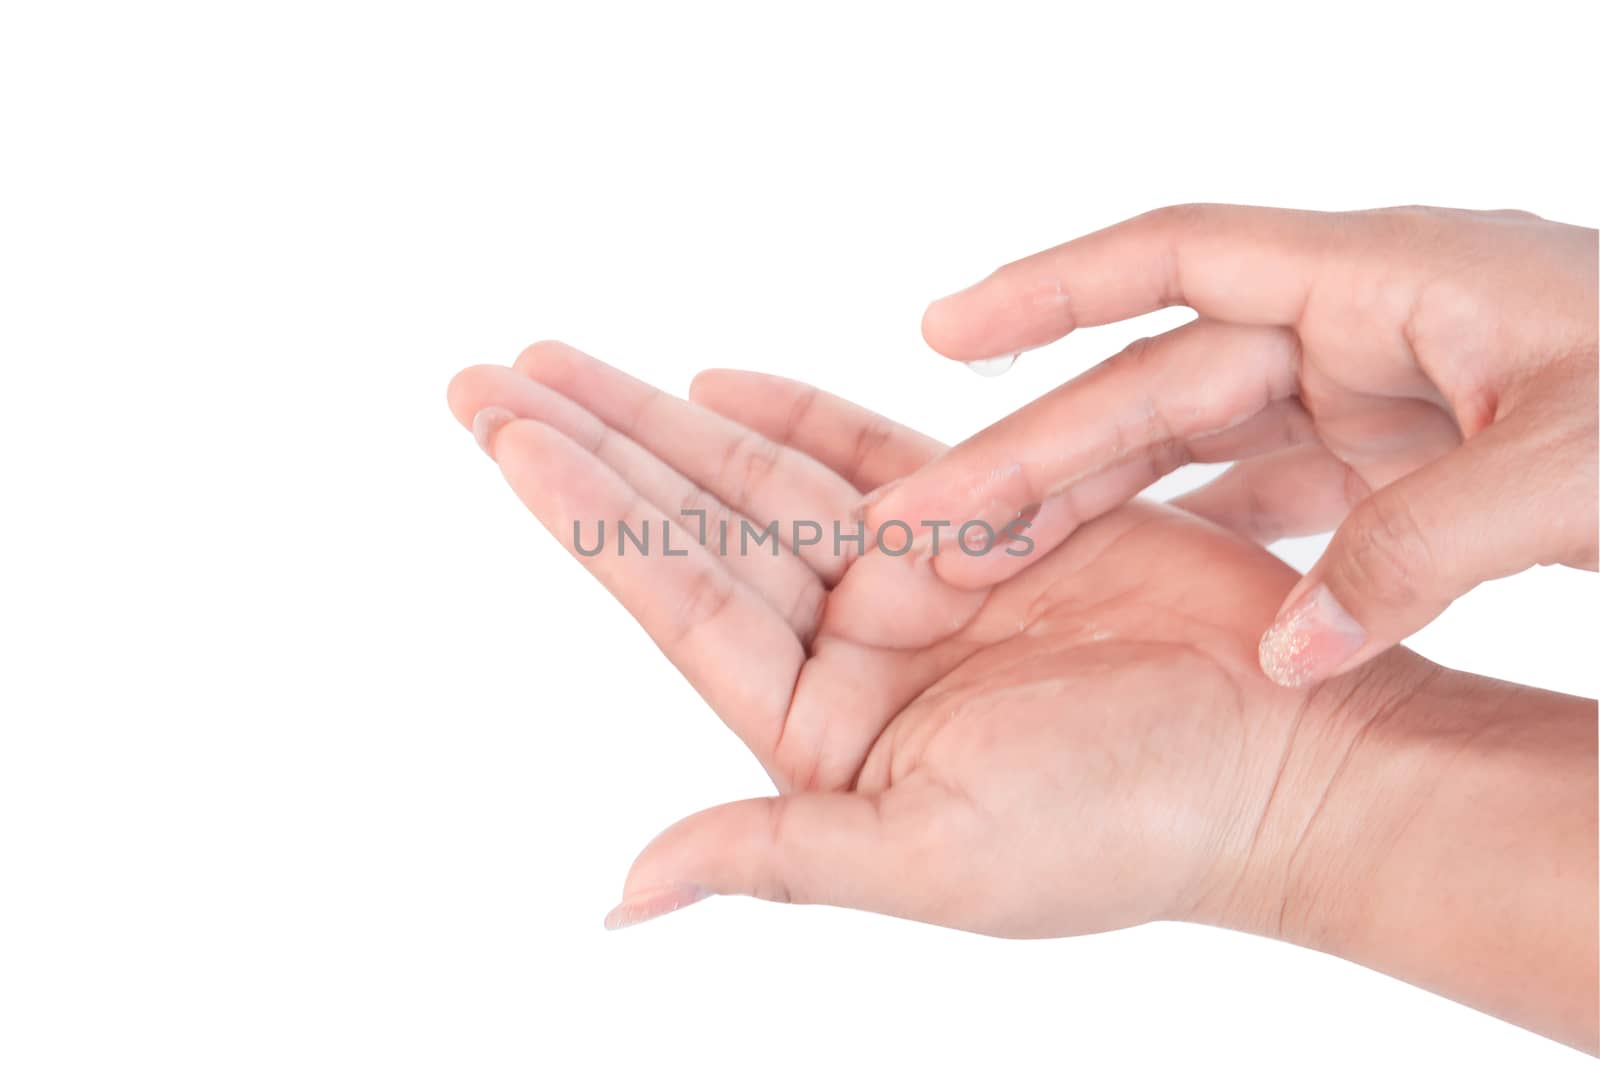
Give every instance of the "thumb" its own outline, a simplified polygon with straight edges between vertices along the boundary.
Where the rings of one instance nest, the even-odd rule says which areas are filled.
[[[919,804],[904,788],[880,793],[803,793],[733,802],[696,813],[671,826],[648,845],[633,864],[626,880],[622,902],[605,917],[606,928],[616,929],[652,919],[713,895],[744,895],[786,903],[817,903],[905,915],[905,895],[924,883],[909,868],[917,851],[916,836],[928,823]]]
[[[1401,478],[1363,500],[1340,525],[1322,557],[1289,594],[1259,645],[1263,673],[1282,686],[1310,685],[1360,665],[1417,631],[1476,584],[1542,563],[1568,562],[1582,555],[1583,529],[1594,527],[1594,465],[1555,432],[1537,429],[1528,418],[1510,418],[1492,425],[1440,459]]]

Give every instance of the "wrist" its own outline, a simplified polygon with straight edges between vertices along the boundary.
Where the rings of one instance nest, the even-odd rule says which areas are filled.
[[[1299,708],[1270,795],[1222,923],[1341,956],[1581,1046],[1594,1047],[1600,962],[1596,957],[1596,716],[1593,702],[1449,671],[1401,649],[1307,694]]]
[[[1336,954],[1344,934],[1360,922],[1360,896],[1346,889],[1367,884],[1387,853],[1407,804],[1405,794],[1422,783],[1423,767],[1404,768],[1405,763],[1428,763],[1427,744],[1396,723],[1427,703],[1449,672],[1407,652],[1396,650],[1360,668],[1307,689],[1274,691],[1284,699],[1268,711],[1254,788],[1259,800],[1244,809],[1243,826],[1221,867],[1229,873],[1226,890],[1195,919]]]

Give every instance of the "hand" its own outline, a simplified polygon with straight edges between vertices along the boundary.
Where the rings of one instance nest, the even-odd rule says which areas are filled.
[[[1481,213],[1415,208],[1332,215],[1216,205],[1159,210],[1017,262],[929,308],[922,329],[932,347],[954,360],[977,361],[1042,345],[1075,330],[1178,304],[1193,307],[1199,320],[1142,342],[965,442],[888,495],[871,511],[874,521],[938,518],[1001,524],[1041,501],[1032,534],[1043,550],[1184,462],[1238,460],[1226,474],[1176,503],[1261,541],[1338,528],[1322,559],[1288,594],[1261,646],[1262,667],[1279,683],[1300,686],[1357,666],[1414,632],[1476,583],[1543,563],[1596,567],[1596,233],[1517,212]],[[981,588],[1028,564],[1027,558],[949,553],[935,561],[938,577],[959,589]]]
[[[1595,711],[1592,703],[1453,674],[1397,649],[1340,681],[1297,692],[1270,684],[1254,666],[1254,637],[1296,576],[1265,551],[1211,524],[1165,507],[1131,504],[1091,522],[1025,570],[921,623],[922,645],[903,642],[917,628],[892,623],[888,646],[848,635],[878,628],[908,574],[912,600],[927,599],[915,569],[792,543],[776,554],[707,551],[681,526],[665,555],[659,527],[687,507],[720,520],[842,519],[859,510],[863,492],[910,473],[942,452],[937,443],[801,384],[754,374],[710,371],[694,383],[699,407],[661,393],[562,345],[539,344],[524,354],[515,369],[473,367],[453,381],[449,400],[532,511],[615,594],[775,778],[782,795],[714,807],[671,826],[636,859],[608,926],[629,925],[722,892],[861,908],[1005,936],[1064,936],[1174,917],[1250,930],[1344,955],[1586,1048],[1595,1048]],[[598,520],[654,530],[654,555],[592,551]]]
[[[617,553],[615,544],[582,560],[635,617],[773,776],[783,796],[728,804],[688,818],[659,837],[635,863],[613,924],[635,922],[713,892],[837,904],[1007,936],[1051,936],[1101,930],[1162,918],[1219,917],[1239,904],[1244,873],[1277,863],[1257,835],[1303,699],[1268,683],[1255,668],[1255,637],[1296,575],[1266,552],[1209,524],[1161,506],[1134,505],[1107,516],[987,594],[963,627],[916,647],[883,648],[848,637],[853,605],[872,603],[868,588],[845,600],[833,596],[862,558],[840,559],[825,549],[721,555],[696,543],[694,522],[674,526],[674,556]],[[474,367],[452,383],[451,406],[462,423],[475,425],[515,492],[562,543],[592,548],[599,520],[658,530],[688,507],[756,522],[847,519],[868,489],[914,470],[941,452],[937,443],[796,382],[737,372],[711,372],[696,380],[697,406],[659,392],[563,345],[538,344],[513,369]]]

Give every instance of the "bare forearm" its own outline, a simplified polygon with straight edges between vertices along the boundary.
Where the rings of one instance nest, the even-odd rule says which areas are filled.
[[[1592,1052],[1600,1047],[1597,900],[1600,866],[1597,856],[1596,707],[1594,702],[1444,670],[1402,652],[1393,662],[1317,697],[1338,702],[1349,744],[1307,817],[1284,876],[1277,935],[1356,961]]]

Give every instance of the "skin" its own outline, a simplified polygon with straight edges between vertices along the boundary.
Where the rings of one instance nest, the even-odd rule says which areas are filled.
[[[725,556],[696,544],[692,523],[673,535],[674,554],[579,555],[771,774],[780,795],[720,805],[672,825],[637,858],[608,926],[644,921],[716,893],[839,905],[1008,937],[1055,937],[1176,918],[1244,929],[1341,953],[1584,1047],[1595,1045],[1595,711],[1591,703],[1447,673],[1399,649],[1336,683],[1293,691],[1269,683],[1256,667],[1255,638],[1299,576],[1253,542],[1181,510],[1138,502],[1105,513],[1007,579],[922,615],[920,644],[882,605],[923,601],[930,588],[905,578],[934,564],[814,550]],[[590,542],[597,519],[664,522],[685,506],[766,520],[849,520],[872,490],[934,462],[943,446],[836,398],[779,378],[718,370],[697,378],[690,403],[665,395],[566,346],[547,342],[529,348],[513,368],[471,367],[452,382],[449,401],[532,512],[570,551],[576,519]]]
[[[1595,569],[1597,515],[1596,410],[1597,232],[1513,211],[1475,212],[1425,208],[1329,213],[1192,204],[1155,211],[1002,267],[972,287],[929,306],[922,324],[929,345],[952,360],[977,361],[1044,345],[1073,331],[1180,304],[1196,310],[1196,321],[1140,342],[949,451],[876,503],[872,519],[979,518],[996,524],[1037,505],[1036,535],[1046,549],[1185,462],[1237,461],[1223,476],[1180,502],[1189,510],[1260,541],[1337,529],[1322,560],[1286,594],[1278,619],[1302,631],[1263,645],[1263,665],[1282,684],[1307,684],[1362,664],[1423,626],[1474,584],[1544,563]],[[960,590],[986,587],[1030,564],[1030,558],[948,556],[936,561],[937,576]],[[1326,609],[1309,619],[1294,611],[1312,599]]]

